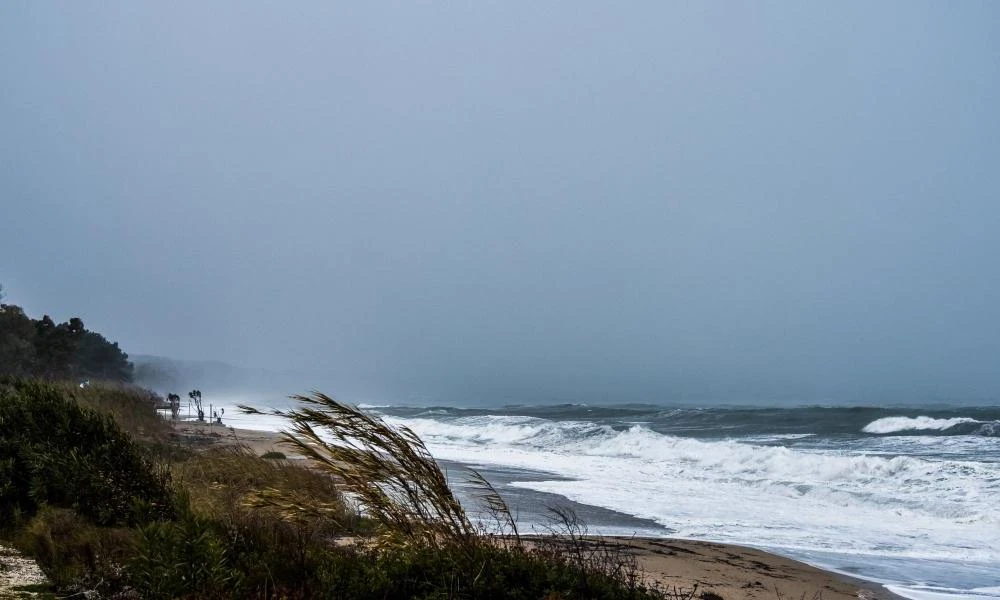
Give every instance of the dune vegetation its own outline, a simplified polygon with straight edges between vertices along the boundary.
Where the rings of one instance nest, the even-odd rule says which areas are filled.
[[[445,475],[416,435],[406,429],[394,429],[370,414],[321,394],[299,398],[301,408],[277,413],[288,421],[283,445],[308,460],[286,460],[280,452],[264,458],[241,446],[212,446],[192,451],[172,440],[172,425],[157,416],[149,392],[137,388],[97,384],[87,387],[6,377],[0,379],[0,510],[3,538],[37,560],[60,594],[87,592],[101,598],[566,598],[642,599],[676,597],[646,584],[631,556],[608,545],[585,541],[572,526],[555,538],[522,540],[504,501],[486,481],[473,472],[489,522],[473,519],[452,493]]]

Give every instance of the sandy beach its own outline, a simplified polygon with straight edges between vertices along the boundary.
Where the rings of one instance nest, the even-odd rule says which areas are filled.
[[[242,445],[248,447],[260,456],[271,451],[282,452],[289,456],[290,451],[279,443],[279,434],[271,432],[241,429],[220,425],[212,425],[195,421],[180,421],[172,423],[174,439],[183,446],[189,448],[209,447],[215,445]]]
[[[851,578],[757,549],[725,544],[679,539],[615,538],[620,543],[634,550],[640,565],[650,579],[670,588],[688,589],[697,584],[699,592],[711,592],[727,600],[740,598],[777,600],[786,598],[790,600],[847,599],[884,599],[899,598],[880,585]]]
[[[706,593],[716,594],[726,600],[738,599],[803,600],[873,600],[899,598],[878,584],[852,578],[754,548],[692,540],[663,538],[634,538],[614,537],[613,539],[634,554],[647,579],[669,589],[689,590],[697,586],[699,596]],[[291,456],[287,447],[281,444],[278,433],[187,422],[174,423],[174,432],[179,443],[192,448],[243,444],[259,455],[271,451],[279,451]]]

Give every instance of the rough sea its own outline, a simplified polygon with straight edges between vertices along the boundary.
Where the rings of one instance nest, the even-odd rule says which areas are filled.
[[[558,405],[480,408],[365,406],[392,424],[408,426],[424,440],[430,452],[447,466],[460,496],[466,494],[458,464],[479,468],[509,500],[523,531],[542,530],[549,525],[546,506],[568,505],[580,514],[592,533],[691,538],[759,547],[828,569],[883,583],[900,595],[923,600],[951,598],[1000,599],[1000,407],[846,408],[842,407],[748,408],[744,407],[672,408],[647,405],[612,406]],[[243,416],[234,426],[273,429],[275,423],[247,422]]]

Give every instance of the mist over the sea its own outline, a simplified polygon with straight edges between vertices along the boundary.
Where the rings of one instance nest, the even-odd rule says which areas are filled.
[[[1000,395],[1000,144],[997,3],[679,4],[354,4],[138,3],[58,4],[12,2],[0,14],[0,278],[10,302],[62,319],[78,315],[129,352],[304,374],[286,393],[320,388],[354,401],[476,405],[515,403],[995,403]]]

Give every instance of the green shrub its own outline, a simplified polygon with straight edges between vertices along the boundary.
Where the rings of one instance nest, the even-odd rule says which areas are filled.
[[[153,522],[141,529],[136,555],[128,564],[129,581],[144,598],[167,598],[190,597],[206,598],[241,597],[242,573],[232,567],[226,553],[225,545],[218,535],[215,525],[209,520],[188,514],[178,522]]]
[[[624,600],[653,600],[666,597],[659,592],[601,571],[588,571],[568,554],[556,555],[523,547],[498,545],[486,537],[470,551],[470,544],[413,545],[339,546],[288,523],[246,515],[243,520],[232,522],[189,515],[177,522],[152,524],[143,528],[136,557],[128,563],[129,582],[145,598],[350,598],[362,600],[407,599],[492,599],[533,600],[542,598]]]
[[[34,557],[48,577],[56,587],[63,590],[85,587],[92,589],[99,583],[106,589],[114,586],[121,575],[120,564],[134,553],[136,545],[134,532],[129,529],[98,527],[90,523],[70,509],[45,508],[23,528],[17,539],[17,545],[24,551]]]
[[[326,555],[317,577],[322,596],[328,598],[387,599],[477,599],[534,600],[542,598],[622,600],[652,600],[666,597],[660,592],[646,587],[636,580],[633,586],[606,574],[584,571],[571,560],[515,546],[501,546],[484,541],[470,554],[468,544],[450,545],[433,548],[427,546],[389,547],[378,549],[344,549]]]
[[[103,414],[111,415],[120,428],[137,440],[146,443],[162,443],[168,439],[172,431],[170,424],[157,413],[155,407],[159,398],[152,392],[129,384],[101,382],[83,388],[70,384],[55,384],[65,395],[82,405]]]
[[[261,455],[261,458],[265,459],[278,460],[282,460],[286,459],[286,455],[282,452],[278,451],[268,451]]]
[[[54,384],[0,377],[0,429],[5,433],[0,440],[0,523],[12,524],[34,514],[44,505],[73,509],[93,523],[109,526],[146,523],[152,520],[172,517],[174,510],[170,474],[149,459],[138,444],[117,425],[111,416],[98,413],[82,406],[68,396],[64,387]]]

